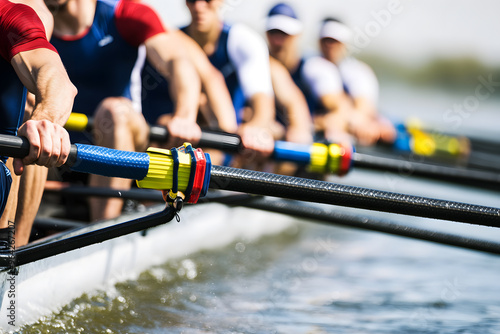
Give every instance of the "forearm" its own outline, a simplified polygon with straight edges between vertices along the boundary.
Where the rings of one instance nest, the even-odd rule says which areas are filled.
[[[250,105],[253,111],[253,115],[251,119],[246,123],[253,126],[268,128],[274,121],[275,119],[275,106],[274,99],[271,95],[264,93],[256,93],[250,100]]]
[[[35,107],[32,112],[30,119],[35,120],[49,120],[64,127],[68,119],[72,110],[74,99],[77,93],[76,87],[71,82],[62,66],[55,66],[50,64],[46,64],[37,69],[32,72],[36,83],[35,102]]]
[[[178,117],[195,122],[197,117],[200,96],[201,88],[201,84],[200,79],[194,67],[188,59],[175,59],[168,62],[168,67],[170,75],[170,94],[173,96],[175,104],[174,117]]]
[[[377,110],[375,104],[368,99],[363,97],[359,97],[354,99],[353,104],[354,102],[354,108],[357,112],[363,116],[373,119],[377,118]]]
[[[217,119],[219,127],[223,130],[229,132],[235,132],[237,128],[236,116],[230,95],[223,76],[210,62],[207,56],[198,44],[191,38],[181,31],[171,31],[172,38],[184,47],[185,55],[189,57],[195,67],[197,72],[200,77],[203,90],[206,93],[209,107]]]
[[[77,91],[73,84],[71,83],[58,55],[53,51],[45,49],[37,49],[19,53],[12,58],[11,63],[16,71],[20,79],[30,92],[35,95],[35,105],[31,115],[30,119],[35,120],[48,120],[60,125],[64,125],[69,117]]]
[[[229,132],[235,132],[237,128],[236,114],[228,91],[223,77],[221,73],[215,70],[210,76],[202,76],[202,85],[207,96],[209,105],[214,114],[217,119],[220,129]]]

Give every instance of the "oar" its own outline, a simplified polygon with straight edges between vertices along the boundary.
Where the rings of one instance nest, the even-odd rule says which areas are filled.
[[[491,172],[433,165],[380,157],[354,152],[352,148],[343,145],[318,143],[307,145],[281,141],[276,141],[272,159],[279,161],[287,161],[307,166],[312,172],[345,175],[353,166],[361,168],[390,171],[405,175],[412,175],[425,177],[496,189],[500,189],[500,174]],[[203,130],[199,146],[202,147],[218,149],[230,153],[237,153],[242,151],[243,147],[240,136],[223,132]],[[93,121],[83,114],[72,113],[66,125],[67,129],[77,131],[91,130]],[[158,142],[165,142],[168,138],[168,130],[161,126],[150,126],[150,140]]]
[[[405,123],[399,122],[394,124],[397,131],[396,140],[392,143],[382,143],[378,146],[386,147],[388,146],[395,152],[400,153],[419,156],[419,157],[432,160],[451,162],[457,163],[461,165],[465,164],[469,167],[493,171],[500,171],[500,142],[496,141],[476,138],[427,129],[422,126],[419,121],[413,120]]]
[[[238,135],[217,131],[204,130],[199,143],[198,146],[216,149],[230,153],[236,153],[241,151],[243,149],[241,139]],[[76,113],[72,113],[64,127],[70,131],[76,131],[80,132],[85,131],[92,131],[94,121],[92,117],[88,117],[84,114]],[[169,137],[168,131],[164,126],[151,125],[149,138],[151,141],[163,143],[167,141]]]
[[[279,199],[272,199],[258,198],[246,199],[229,202],[229,204],[275,212],[308,219],[309,220],[315,220],[328,225],[335,225],[373,231],[436,243],[489,253],[491,254],[500,255],[500,243],[491,241],[472,238],[471,237],[408,226],[392,220],[385,219],[374,217],[361,213],[355,214],[341,211],[337,208],[330,208],[322,206],[316,206],[306,203],[295,201],[287,201]],[[225,202],[232,199],[228,198]]]
[[[466,236],[439,232],[410,226],[394,221],[369,216],[365,213],[357,214],[340,212],[339,208],[330,208],[323,206],[313,205],[299,201],[293,201],[228,192],[209,192],[202,203],[216,202],[234,206],[239,206],[280,213],[328,224],[380,232],[415,239],[500,255],[500,243],[471,238]],[[60,196],[88,197],[92,196],[150,201],[155,202],[164,202],[163,197],[156,191],[141,189],[119,190],[115,189],[80,186],[69,186],[57,191]],[[64,219],[40,218],[35,221],[34,226],[47,229],[63,230],[80,227],[87,224]],[[55,189],[48,192],[56,192]]]
[[[312,145],[305,145],[297,144],[281,141],[276,141],[274,150],[272,156],[273,159],[279,161],[286,161],[309,166],[312,171],[320,173],[330,173],[339,175],[343,175],[347,173],[351,166],[351,160],[353,148],[344,145],[332,144],[328,145],[320,143],[316,143]],[[217,149],[229,153],[238,153],[243,151],[243,145],[241,139],[238,135],[219,131],[214,131],[204,129],[198,145],[200,147]],[[72,113],[65,126],[66,129],[72,131],[91,131],[93,128],[93,118],[80,113]],[[165,142],[169,139],[169,134],[166,127],[155,125],[150,125],[150,134],[149,139],[154,142]]]
[[[492,138],[490,139],[462,135],[437,129],[435,126],[424,125],[422,121],[417,118],[412,117],[405,122],[400,121],[394,122],[394,125],[398,131],[405,132],[410,136],[421,135],[426,136],[437,143],[437,145],[448,146],[446,150],[450,153],[460,151],[466,154],[468,149],[472,152],[486,152],[493,153],[497,155],[500,153],[500,137],[497,136],[496,140]],[[461,142],[464,146],[459,149],[456,144]]]
[[[67,164],[75,171],[98,174],[104,176],[137,179],[139,187],[145,188],[187,192],[193,178],[204,177],[198,183],[204,185],[200,191],[202,198],[206,193],[207,187],[263,195],[372,210],[432,218],[496,227],[500,227],[500,209],[496,208],[381,191],[320,181],[220,166],[210,166],[208,154],[205,170],[201,173],[196,169],[194,171],[191,156],[186,153],[177,160],[173,151],[154,149],[150,149],[147,153],[127,152],[89,145],[75,144],[72,148]],[[21,158],[29,153],[29,144],[26,138],[0,135],[0,154]]]

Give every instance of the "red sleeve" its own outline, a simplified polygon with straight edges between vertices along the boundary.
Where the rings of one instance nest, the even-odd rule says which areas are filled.
[[[115,14],[115,20],[118,31],[120,34],[127,42],[133,46],[138,46],[144,43],[149,38],[166,31],[157,13],[150,7],[137,1],[131,0],[121,0],[117,7]]]
[[[33,9],[28,6],[21,4],[12,4],[2,7],[0,14],[0,53],[6,60],[10,61],[18,52],[28,51],[40,48],[44,48],[52,50],[56,52],[55,48],[47,41],[44,27],[41,21]]]

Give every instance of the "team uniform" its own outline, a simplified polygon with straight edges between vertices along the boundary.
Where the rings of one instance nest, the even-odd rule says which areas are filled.
[[[242,109],[253,95],[262,92],[273,96],[269,59],[269,54],[264,41],[254,32],[242,24],[229,25],[224,24],[214,53],[208,56],[211,63],[222,73],[231,96],[238,124],[242,122]],[[168,83],[164,80],[154,81],[160,76],[152,71],[151,66],[147,64],[142,72],[143,92],[142,111],[148,123],[155,124],[160,115],[173,110],[173,104],[168,92]],[[187,33],[187,27],[180,29]]]
[[[15,135],[23,119],[27,92],[10,63],[11,59],[20,52],[33,50],[39,48],[45,48],[55,51],[46,38],[44,26],[36,14],[30,7],[20,4],[14,4],[4,0],[0,0],[0,53],[1,57],[0,62],[0,134]],[[5,164],[7,157],[0,156],[0,215],[2,214],[5,206],[10,189],[11,181],[11,175]]]
[[[366,64],[354,58],[347,58],[338,65],[338,67],[343,83],[345,93],[354,99],[362,97],[370,100],[375,105],[377,105],[379,93],[379,83],[372,69]]]
[[[341,78],[336,66],[320,56],[314,56],[316,57],[302,58],[297,68],[291,75],[295,83],[305,95],[311,115],[320,114],[326,112],[325,108],[320,104],[320,97],[329,94],[337,94],[343,91],[343,86]]]
[[[92,26],[86,31],[76,36],[53,36],[51,42],[57,49],[70,78],[78,90],[74,103],[73,112],[81,113],[92,116],[100,102],[106,98],[123,96],[132,99],[132,82],[134,81],[133,70],[137,62],[141,62],[139,55],[140,46],[149,38],[166,31],[157,15],[150,7],[134,1],[104,0],[98,0]],[[72,141],[85,141],[83,136],[76,133],[70,133]],[[139,76],[137,72],[137,82],[139,82]]]

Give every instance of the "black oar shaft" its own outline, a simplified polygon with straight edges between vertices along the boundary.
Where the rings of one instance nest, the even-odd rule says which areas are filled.
[[[500,188],[500,173],[478,170],[465,169],[427,164],[375,156],[361,153],[354,153],[353,156],[355,167],[396,172],[405,175],[409,175],[422,176],[440,179],[441,180],[460,181],[464,183],[475,185],[479,184],[495,188]]]
[[[337,208],[327,208],[323,206],[311,205],[295,201],[289,201],[276,199],[271,201],[264,198],[256,198],[251,200],[242,201],[235,203],[236,205],[270,211],[308,219],[313,219],[323,223],[331,224],[373,231],[432,242],[457,247],[500,255],[500,243],[491,241],[472,238],[465,236],[429,230],[403,224],[389,220],[368,216],[343,212]]]
[[[224,151],[230,153],[237,153],[242,151],[243,147],[241,139],[238,135],[225,132],[203,129],[200,140],[197,146],[205,148],[210,148]],[[168,130],[166,127],[157,125],[150,125],[149,131],[150,129],[149,138],[152,142],[164,143],[168,141],[170,135]],[[94,126],[94,121],[93,117],[87,118],[87,123],[85,129],[87,131],[91,131]]]
[[[230,190],[270,196],[308,201],[379,211],[395,213],[431,218],[449,220],[487,226],[500,227],[500,209],[482,206],[421,197],[337,184],[333,183],[246,170],[227,167],[213,166],[210,184],[211,188]]]
[[[200,140],[197,146],[221,150],[225,152],[232,153],[238,153],[243,149],[243,145],[241,139],[238,135],[217,131],[207,130],[203,129]],[[166,142],[169,137],[168,129],[164,127],[160,126],[150,126],[150,135],[149,137],[151,141],[160,142]]]

